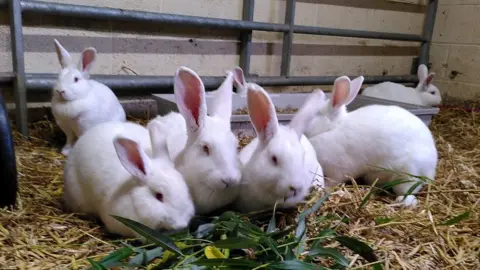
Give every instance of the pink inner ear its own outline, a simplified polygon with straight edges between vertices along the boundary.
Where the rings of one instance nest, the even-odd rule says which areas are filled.
[[[95,55],[94,51],[90,50],[85,50],[82,56],[82,69],[85,70],[87,66],[93,62]]]
[[[431,84],[432,81],[434,77],[434,74],[432,73],[428,75],[425,81],[426,86],[427,85]]]
[[[345,102],[348,97],[349,93],[349,82],[346,80],[340,80],[335,83],[334,87],[334,91],[332,99],[332,106],[334,107],[341,106]]]
[[[55,47],[58,58],[60,63],[64,62],[63,61],[63,57],[60,47],[59,48],[57,44],[55,44]]]
[[[238,84],[242,85],[246,84],[245,83],[243,79],[243,71],[237,68],[236,68],[234,73],[234,77]]]
[[[270,112],[270,103],[268,99],[262,92],[258,91],[250,91],[247,95],[249,107],[248,105],[249,114],[254,125],[258,133],[265,133],[268,125],[271,119]]]
[[[125,150],[127,155],[127,159],[144,174],[146,174],[145,167],[145,166],[138,150],[138,146],[136,142],[126,139],[118,139],[119,144],[122,145]]]
[[[186,107],[191,113],[194,119],[197,126],[199,126],[199,117],[202,94],[202,89],[201,82],[194,75],[187,72],[180,72],[179,76],[184,85],[186,90],[184,96],[184,102]]]

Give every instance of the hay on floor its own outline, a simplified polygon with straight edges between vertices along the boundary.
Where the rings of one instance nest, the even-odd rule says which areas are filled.
[[[386,269],[480,269],[480,115],[459,110],[444,109],[435,119],[431,127],[436,139],[440,157],[437,177],[434,183],[424,188],[419,196],[420,206],[414,210],[402,209],[394,205],[392,198],[376,196],[363,208],[359,209],[362,198],[368,193],[369,187],[347,186],[337,187],[335,192],[317,213],[309,218],[309,234],[314,237],[328,219],[318,217],[325,216],[338,216],[349,222],[333,221],[337,231],[360,239],[372,245]],[[18,207],[15,211],[0,210],[0,264],[2,269],[80,269],[89,265],[87,257],[99,258],[116,249],[120,240],[107,235],[101,225],[84,217],[62,211],[62,165],[65,158],[57,151],[61,146],[58,139],[63,137],[57,126],[48,120],[31,124],[32,141],[25,141],[16,131],[14,136],[19,178],[19,189]],[[440,225],[440,223],[470,210],[469,218],[450,226]],[[352,267],[360,267],[368,263],[346,250],[347,258],[352,259]],[[321,194],[314,194],[313,200]]]

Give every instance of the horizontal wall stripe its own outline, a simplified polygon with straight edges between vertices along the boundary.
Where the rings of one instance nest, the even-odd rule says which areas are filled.
[[[56,37],[69,52],[80,52],[87,47],[94,47],[100,53],[113,53],[118,54],[122,53],[133,54],[184,54],[207,55],[232,55],[239,54],[240,49],[238,41],[220,41],[193,39],[188,40],[170,39],[144,39],[115,37],[117,38],[103,37],[69,36],[24,35],[24,48],[26,52],[36,52],[55,53],[53,41]],[[411,46],[375,46],[353,45],[307,44],[294,44],[292,50],[292,55],[303,56],[410,56],[419,54],[419,47]],[[274,43],[253,43],[252,48],[252,55],[282,55],[282,44]]]
[[[403,3],[388,2],[387,0],[297,0],[297,2],[300,2],[316,4],[322,4],[340,6],[362,8],[369,9],[384,10],[405,12],[416,13],[426,13],[426,6],[422,5],[419,5]]]

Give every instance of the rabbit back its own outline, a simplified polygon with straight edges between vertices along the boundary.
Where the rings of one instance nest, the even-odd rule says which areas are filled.
[[[424,105],[424,103],[420,97],[416,89],[409,87],[407,87],[401,84],[390,82],[384,82],[379,84],[365,88],[361,95],[377,98],[418,105]]]
[[[187,141],[187,129],[186,125],[185,120],[181,114],[176,112],[171,112],[166,115],[162,116],[158,116],[152,119],[149,123],[156,122],[160,122],[168,127],[167,144],[168,149],[171,160],[175,160],[179,154],[183,151],[186,145]]]
[[[117,122],[110,122],[96,126],[85,133],[77,142],[71,151],[66,163],[64,171],[64,200],[68,210],[75,212],[79,212],[99,215],[104,223],[108,223],[110,217],[104,220],[107,215],[104,213],[111,213],[112,204],[120,202],[117,199],[129,193],[135,185],[130,174],[124,169],[117,156],[113,142],[114,136],[121,135],[133,139],[138,142],[147,153],[151,153],[150,138],[147,130],[143,127],[137,124],[128,122],[123,123]],[[120,214],[127,217],[133,212],[131,204],[124,203],[120,200],[122,210],[116,214]]]
[[[427,126],[418,118],[406,110],[396,106],[372,105],[355,110],[348,114],[335,131],[319,134],[309,139],[316,150],[318,159],[326,176],[337,182],[342,182],[346,180],[345,176],[358,177],[367,173],[376,167],[400,171],[408,169],[407,174],[416,171],[429,178],[434,179],[437,162],[437,152],[434,140]],[[390,180],[385,177],[386,182]],[[414,170],[410,168],[418,168]]]

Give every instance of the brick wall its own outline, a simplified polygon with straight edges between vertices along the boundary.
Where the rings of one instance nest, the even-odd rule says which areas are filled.
[[[433,69],[437,74],[435,80],[435,84],[447,95],[465,100],[480,100],[480,0],[440,0],[436,18],[436,22],[430,56],[430,60]]]

